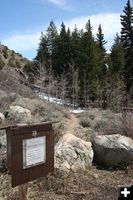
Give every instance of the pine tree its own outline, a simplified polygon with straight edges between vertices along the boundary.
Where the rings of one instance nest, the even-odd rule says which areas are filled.
[[[51,56],[52,56],[54,48],[54,41],[58,34],[56,26],[53,21],[51,21],[48,28],[47,27],[46,35],[48,43],[48,49]]]
[[[121,39],[118,34],[117,32],[115,39],[114,38],[114,43],[111,48],[111,53],[110,55],[111,59],[111,63],[110,72],[113,77],[117,77],[121,78],[123,74],[124,70],[124,49],[122,44]]]
[[[100,50],[103,57],[105,56],[106,50],[104,46],[104,45],[108,42],[104,40],[104,33],[103,35],[101,24],[100,24],[98,28],[97,39],[97,45]]]
[[[122,27],[121,32],[121,38],[125,52],[125,79],[127,88],[127,92],[132,94],[133,96],[133,8],[131,6],[130,0],[128,0],[126,5],[123,11],[124,13],[125,14],[121,15],[121,23]],[[132,89],[132,93],[131,91]]]
[[[75,26],[74,31],[72,33],[71,45],[72,47],[72,54],[73,58],[72,59],[75,65],[75,67],[76,69],[80,67],[81,59],[80,60],[81,50],[80,46],[81,42],[80,33],[79,32],[76,25]]]
[[[45,35],[42,31],[40,39],[39,47],[37,51],[37,55],[35,59],[36,60],[40,63],[40,65],[44,67],[48,70],[51,68],[53,57],[52,59],[54,49],[55,47],[55,38],[58,36],[57,29],[53,21],[51,21],[46,31],[46,33]]]
[[[48,68],[49,58],[50,54],[49,56],[48,43],[47,38],[45,34],[42,32],[41,35],[40,40],[39,47],[37,51],[37,55],[35,59],[37,61],[42,65],[44,66],[42,67]]]
[[[81,40],[81,54],[80,59],[81,57],[82,62],[80,66],[79,72],[80,84],[81,88],[81,92],[84,91],[84,96],[85,104],[89,99],[94,100],[95,98],[95,92],[93,86],[93,81],[95,78],[96,74],[95,74],[97,67],[97,50],[96,45],[92,32],[92,27],[89,19],[88,22],[86,24],[86,30],[83,34]]]
[[[58,76],[59,76],[63,73],[66,73],[67,74],[69,70],[69,66],[71,62],[72,58],[72,54],[71,39],[71,34],[69,28],[66,32],[66,28],[64,23],[62,21],[60,33],[57,39],[56,40],[56,46],[53,57],[54,57],[54,68],[57,75]]]
[[[98,28],[98,31],[96,41],[98,49],[99,56],[98,63],[98,67],[97,72],[100,79],[104,79],[105,71],[106,73],[106,65],[105,67],[106,62],[105,57],[106,59],[106,50],[104,46],[107,42],[104,40],[104,33],[103,35],[101,24],[100,24]]]

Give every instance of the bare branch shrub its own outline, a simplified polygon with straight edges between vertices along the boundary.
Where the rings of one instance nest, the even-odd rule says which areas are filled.
[[[133,113],[129,112],[125,112],[118,117],[117,118],[117,119],[111,121],[109,126],[104,129],[104,133],[109,134],[120,134],[131,138],[132,140],[133,138]]]

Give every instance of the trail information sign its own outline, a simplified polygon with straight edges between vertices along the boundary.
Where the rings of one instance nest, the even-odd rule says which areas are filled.
[[[41,164],[42,164],[46,162],[46,136],[41,136],[43,137],[39,137],[31,139],[24,139],[23,142],[23,169],[27,168]]]
[[[12,187],[14,187],[18,185],[21,185],[35,179],[46,175],[50,172],[54,172],[54,131],[52,127],[52,122],[47,122],[49,123],[45,123],[30,125],[19,125],[3,128],[1,129],[6,129],[7,137],[7,166],[11,175],[11,181]]]

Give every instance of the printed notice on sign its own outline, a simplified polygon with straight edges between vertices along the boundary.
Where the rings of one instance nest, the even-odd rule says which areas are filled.
[[[33,138],[31,139],[27,139],[23,140],[23,169],[35,166],[41,164],[45,163],[46,161],[46,136],[42,136],[42,137]]]

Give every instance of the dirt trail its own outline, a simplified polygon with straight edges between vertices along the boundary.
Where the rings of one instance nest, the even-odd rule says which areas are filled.
[[[65,126],[65,130],[64,130],[66,135],[66,133],[69,133],[74,134],[75,132],[75,130],[78,126],[79,128],[79,118],[77,118],[75,114],[71,114],[71,115],[70,119],[66,122]]]

